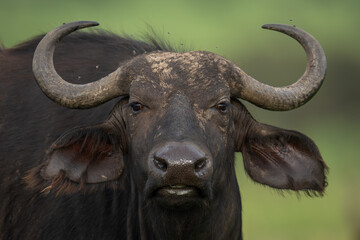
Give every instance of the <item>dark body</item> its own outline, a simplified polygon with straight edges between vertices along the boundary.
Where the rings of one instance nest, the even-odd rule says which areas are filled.
[[[131,188],[130,176],[125,175],[118,181],[119,189],[115,190],[110,186],[91,193],[78,193],[58,196],[54,193],[46,194],[34,194],[33,190],[27,187],[23,178],[29,170],[38,166],[44,161],[45,152],[54,141],[66,131],[75,127],[89,126],[101,123],[105,120],[118,100],[114,100],[95,108],[87,110],[70,110],[54,103],[41,92],[34,79],[31,66],[33,53],[40,39],[40,37],[12,49],[3,49],[1,55],[1,94],[0,107],[2,111],[1,117],[0,154],[0,204],[1,208],[0,223],[0,239],[140,239],[140,220],[138,214],[139,210],[137,204],[139,200]],[[155,46],[106,34],[91,34],[81,33],[67,37],[58,46],[55,55],[54,60],[57,71],[66,79],[75,83],[80,83],[97,80],[115,70],[121,62],[133,57],[138,54],[162,49],[159,44]],[[240,198],[238,195],[237,213],[238,228],[241,224],[240,206]],[[160,230],[168,227],[172,224],[167,222],[159,225],[155,230]],[[214,237],[222,232],[217,231],[211,232],[206,231]],[[194,224],[190,221],[186,224],[190,228]],[[169,233],[171,239],[175,239],[174,233]],[[208,228],[208,222],[201,223]],[[197,233],[202,229],[195,229]]]
[[[23,179],[27,171],[43,163],[45,152],[54,141],[66,131],[75,127],[94,125],[100,123],[105,120],[118,100],[112,101],[93,109],[85,110],[73,110],[62,107],[54,103],[43,94],[37,85],[32,72],[32,58],[36,47],[42,36],[11,49],[2,49],[0,57],[1,86],[0,91],[1,124],[0,145],[0,239],[119,239],[119,236],[126,236],[127,208],[129,204],[130,192],[105,190],[87,195],[81,193],[56,197],[54,193],[46,196],[34,195],[33,190],[27,189]],[[92,34],[80,33],[66,38],[59,45],[56,51],[54,59],[58,72],[71,82],[80,83],[97,80],[115,70],[121,62],[134,56],[134,51],[141,53],[157,49],[145,43],[137,42],[106,34]],[[75,203],[69,205],[69,201]]]
[[[130,93],[91,109],[70,110],[54,103],[43,94],[34,80],[31,63],[34,51],[41,37],[37,38],[12,49],[3,49],[0,53],[0,229],[0,239],[242,239],[241,226],[241,201],[234,168],[234,151],[242,151],[248,174],[256,181],[276,188],[322,192],[325,186],[324,163],[315,144],[302,134],[261,124],[254,120],[240,102],[231,97],[227,86],[217,77],[221,68],[212,61],[197,69],[190,67],[196,62],[202,63],[202,53],[179,55],[153,41],[149,44],[104,33],[94,34],[81,33],[65,37],[57,46],[54,57],[55,67],[60,76],[70,82],[81,84],[94,81],[109,74],[131,59],[138,59],[130,66],[129,75],[141,72],[132,82]],[[185,156],[196,157],[194,173],[184,162],[178,163]],[[226,108],[217,101],[205,96],[208,91],[226,99]],[[193,76],[204,81],[193,85]],[[173,75],[168,75],[168,68],[175,69]],[[210,106],[202,106],[201,102],[211,102]],[[173,59],[164,65],[163,59]],[[188,67],[176,69],[182,64]],[[84,163],[87,170],[81,170]],[[179,199],[172,196],[174,191]],[[266,170],[271,174],[266,177]]]

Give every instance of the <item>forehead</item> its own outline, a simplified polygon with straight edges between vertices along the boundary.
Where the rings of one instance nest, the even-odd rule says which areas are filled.
[[[134,79],[129,93],[142,89],[151,90],[161,94],[166,93],[170,93],[174,91],[179,92],[179,91],[190,94],[199,94],[204,91],[209,92],[229,92],[229,85],[226,78],[226,75],[229,70],[230,63],[220,56],[206,52],[190,52],[184,53],[162,52],[154,52],[141,57],[135,65],[134,73]]]

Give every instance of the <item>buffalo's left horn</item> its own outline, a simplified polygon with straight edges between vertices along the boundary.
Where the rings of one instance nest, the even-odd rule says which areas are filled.
[[[241,98],[250,102],[262,108],[279,111],[284,111],[293,109],[301,106],[311,99],[320,88],[325,76],[326,68],[326,58],[323,49],[317,40],[309,34],[302,30],[292,26],[277,24],[269,24],[263,26],[263,28],[278,31],[290,36],[295,39],[301,44],[305,51],[307,56],[307,65],[305,73],[294,84],[283,87],[275,87],[264,84],[251,77],[245,73],[239,68],[235,67],[236,71],[230,83],[232,96]]]
[[[86,21],[79,21],[66,24],[56,28],[47,34],[45,36],[38,45],[34,54],[33,61],[33,72],[38,84],[42,90],[49,98],[63,106],[70,108],[90,108],[101,104],[114,98],[127,93],[130,85],[124,76],[125,76],[124,67],[120,67],[110,74],[105,77],[98,80],[98,81],[85,84],[72,84],[62,79],[55,70],[53,62],[53,56],[56,43],[63,37],[79,29],[100,25],[96,22]]]

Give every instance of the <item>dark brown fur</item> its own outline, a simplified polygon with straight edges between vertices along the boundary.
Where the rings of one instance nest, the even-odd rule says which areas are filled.
[[[326,183],[325,172],[326,166],[315,144],[303,134],[262,124],[254,120],[243,105],[231,96],[227,78],[232,76],[226,60],[216,55],[204,52],[174,53],[155,41],[150,44],[120,37],[110,34],[75,34],[64,38],[55,51],[55,66],[62,78],[75,83],[91,82],[105,76],[127,61],[132,60],[133,64],[129,69],[129,75],[133,81],[128,95],[90,110],[69,110],[59,106],[47,99],[37,87],[32,75],[30,60],[40,37],[11,49],[2,49],[0,53],[0,131],[0,239],[182,239],[242,239],[241,200],[235,173],[234,152],[243,152],[245,168],[252,179],[262,184],[279,189],[323,193]],[[187,168],[177,166],[167,175],[151,167],[153,155],[170,143],[182,144],[186,143],[205,153],[207,162],[211,166],[203,178],[197,177]],[[193,199],[164,199],[156,197],[160,188],[180,184],[195,187],[199,196]]]

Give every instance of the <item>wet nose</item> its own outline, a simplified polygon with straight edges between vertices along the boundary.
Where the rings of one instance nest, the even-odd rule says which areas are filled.
[[[173,182],[174,181],[182,182],[182,179],[194,176],[203,178],[210,174],[212,170],[212,162],[210,157],[198,146],[194,144],[190,143],[171,143],[163,146],[157,150],[154,154],[150,164],[151,164],[153,169],[156,173],[169,178],[173,178]]]

